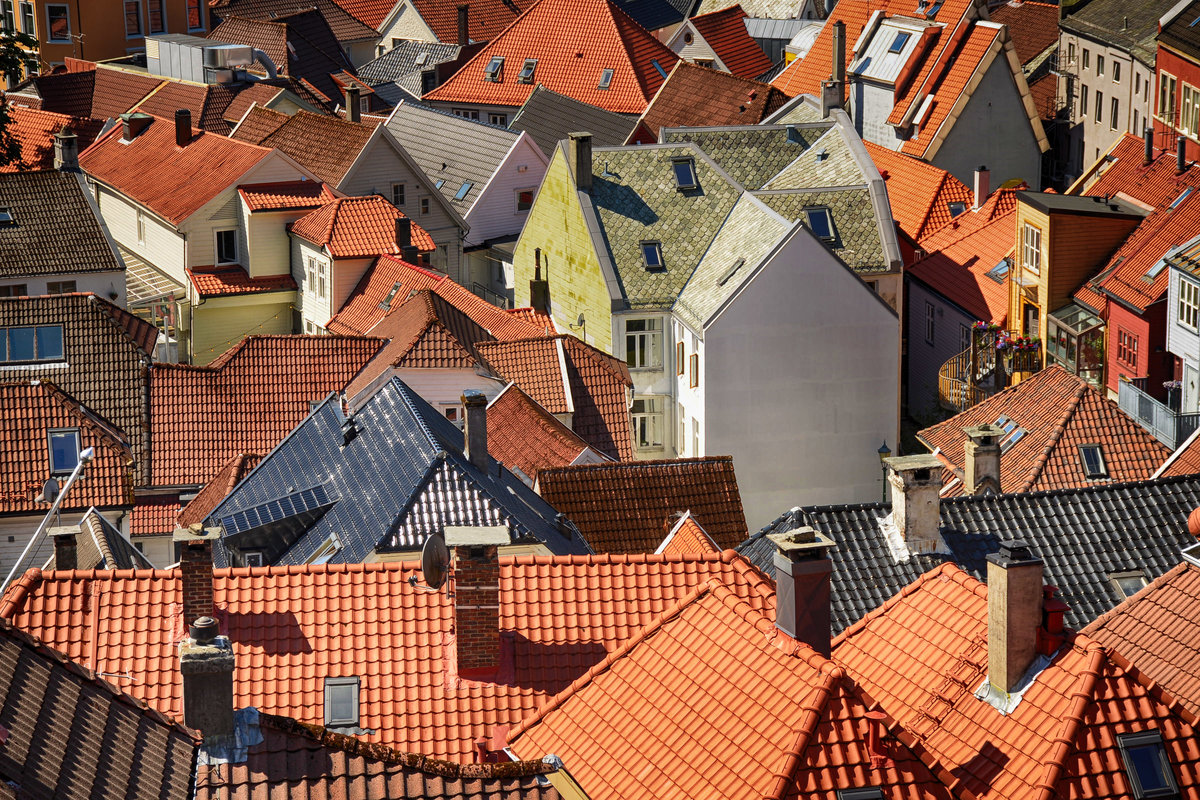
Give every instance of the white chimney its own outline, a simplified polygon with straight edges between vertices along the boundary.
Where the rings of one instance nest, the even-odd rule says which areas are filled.
[[[910,554],[935,552],[940,544],[940,491],[942,487],[942,465],[939,459],[931,454],[887,458],[884,462],[887,468],[887,479],[892,491],[892,520]]]
[[[1005,431],[997,425],[988,424],[964,428],[967,440],[964,446],[965,457],[964,476],[964,490],[966,494],[973,495],[989,492],[997,494],[1001,493],[1001,478],[1000,471],[1001,453],[1000,440]]]

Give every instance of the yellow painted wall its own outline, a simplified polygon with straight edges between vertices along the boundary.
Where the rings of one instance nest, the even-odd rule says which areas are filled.
[[[272,335],[292,333],[292,307],[295,303],[295,292],[247,295],[224,298],[210,298],[203,304],[192,308],[192,364],[204,365],[215,359],[248,335]]]
[[[581,312],[586,317],[585,340],[606,352],[612,353],[612,320],[610,296],[583,217],[573,179],[561,150],[556,150],[529,215],[514,253],[515,303],[519,308],[530,303],[529,282],[534,275],[535,247],[542,250],[543,277],[549,281],[552,316],[564,331],[575,325]]]
[[[141,35],[131,38],[126,36],[123,0],[57,0],[69,5],[71,43],[51,43],[48,39],[46,7],[48,0],[35,0],[35,18],[42,64],[61,63],[67,56],[94,61],[124,57],[129,51],[144,49],[144,35],[150,31],[146,0],[141,0]],[[189,30],[187,23],[187,0],[163,0],[166,32],[177,33],[189,33],[200,36],[206,36],[208,15],[207,0],[201,0],[202,22],[206,23],[200,30]],[[77,38],[83,33],[82,41]]]

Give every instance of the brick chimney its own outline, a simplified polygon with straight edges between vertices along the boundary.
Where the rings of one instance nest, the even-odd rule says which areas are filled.
[[[230,640],[225,636],[218,635],[218,622],[210,616],[198,618],[189,628],[189,636],[180,643],[180,670],[183,680],[183,709],[185,726],[201,731],[206,744],[232,737],[234,730],[233,676],[235,661]]]
[[[495,671],[499,665],[500,646],[499,597],[500,570],[498,560],[498,547],[511,541],[507,528],[502,526],[468,527],[447,526],[444,530],[447,545],[453,549],[454,559],[455,636],[459,675],[469,675]]]
[[[352,84],[346,86],[344,90],[346,120],[350,122],[357,123],[361,121],[360,104],[360,90],[358,86]]]
[[[178,109],[175,113],[175,134],[177,146],[182,148],[187,146],[190,142],[192,138],[192,127],[190,110],[186,109]]]
[[[487,472],[489,468],[489,458],[487,448],[487,429],[486,418],[487,398],[481,391],[468,389],[463,392],[461,398],[465,411],[464,454],[472,464],[482,471]]]
[[[985,203],[990,193],[990,170],[985,166],[980,165],[974,172],[974,206],[977,210]]]
[[[80,525],[52,527],[47,531],[53,542],[54,546],[55,570],[74,570],[78,568],[77,543],[77,537],[81,532]]]
[[[190,625],[201,617],[212,617],[214,613],[212,570],[212,543],[220,537],[221,528],[203,528],[197,523],[190,527],[175,529],[173,541],[180,544],[181,553],[179,565],[183,597],[183,621],[185,625]]]
[[[469,4],[459,4],[457,8],[457,45],[461,48],[465,47],[470,44],[469,31]]]
[[[892,520],[911,554],[934,552],[939,545],[940,507],[940,491],[942,487],[942,465],[938,458],[931,454],[887,458],[884,462],[887,468],[887,479],[892,491]]]
[[[535,274],[530,283],[530,305],[534,310],[549,315],[549,289],[548,280],[543,279],[541,271],[541,248],[535,248]]]
[[[1019,540],[1001,542],[999,552],[987,555],[988,613],[988,677],[993,692],[1002,696],[1012,692],[1036,657],[1039,627],[1042,621],[1043,578],[1043,562],[1032,555],[1026,543]]]
[[[793,530],[767,536],[776,546],[774,558],[777,603],[776,612],[776,626],[794,639],[804,642],[828,658],[831,652],[831,586],[832,562],[829,553],[835,546],[833,540],[810,527],[804,526]]]
[[[79,170],[78,157],[78,137],[69,127],[65,127],[54,135],[54,166],[55,170],[75,172]]]
[[[592,168],[592,134],[588,132],[568,132],[571,167],[575,173],[576,183],[576,188],[583,191],[591,192],[593,183]]]
[[[964,485],[965,493],[972,495],[979,494],[989,491],[996,494],[1001,492],[1000,462],[1001,456],[1000,440],[1005,430],[995,425],[986,424],[964,428],[968,438],[964,446],[965,454]]]

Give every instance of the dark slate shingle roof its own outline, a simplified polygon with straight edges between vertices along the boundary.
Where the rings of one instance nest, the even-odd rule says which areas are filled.
[[[951,560],[980,580],[986,580],[986,554],[997,551],[1002,540],[1023,539],[1045,563],[1045,583],[1057,586],[1069,607],[1067,625],[1078,630],[1125,599],[1109,581],[1110,574],[1142,569],[1149,580],[1167,572],[1180,561],[1180,549],[1196,541],[1187,531],[1187,515],[1200,504],[1200,475],[1069,490],[955,498],[941,501],[941,533],[953,555],[926,554],[912,556],[906,563],[896,563],[880,530],[880,520],[890,515],[890,506],[879,504],[846,505],[792,509],[741,544],[737,549],[768,575],[774,575],[773,545],[765,536],[809,524],[834,539],[833,628],[843,630],[934,567]]]
[[[547,156],[551,156],[559,141],[567,138],[568,133],[574,131],[586,131],[591,133],[593,146],[611,146],[623,144],[636,125],[635,120],[577,100],[538,85],[510,124],[510,130],[526,132]]]
[[[1060,23],[1062,29],[1098,41],[1104,42],[1131,53],[1145,64],[1152,66],[1155,62],[1155,37],[1158,32],[1158,19],[1175,4],[1172,0],[1146,0],[1136,3],[1130,3],[1125,0],[1092,0],[1073,13],[1067,10]]]
[[[303,564],[336,532],[342,546],[329,563],[360,563],[374,550],[410,551],[420,547],[427,535],[449,525],[508,525],[513,541],[542,542],[556,554],[582,554],[590,551],[580,535],[565,536],[556,525],[556,511],[510,472],[494,462],[485,474],[463,457],[463,432],[396,378],[391,380],[372,395],[352,416],[359,434],[345,445],[339,395],[330,395],[214,509],[208,521],[224,525],[227,537],[255,528],[273,540],[266,548],[269,563]],[[270,503],[282,498],[289,507],[295,526],[286,532],[269,523]],[[214,560],[222,566],[229,562],[229,550],[217,546]]]
[[[401,83],[403,78],[415,72],[419,78],[422,70],[433,69],[435,65],[456,59],[462,49],[456,44],[447,44],[418,40],[403,40],[377,58],[361,66],[358,70],[358,77],[373,87],[381,83],[392,82]],[[419,95],[421,89],[419,81],[415,88]],[[424,61],[417,63],[422,54],[426,55]]]

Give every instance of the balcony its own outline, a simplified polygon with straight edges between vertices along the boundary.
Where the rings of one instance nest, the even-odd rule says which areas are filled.
[[[961,413],[1010,385],[1015,377],[1018,382],[1042,369],[1042,354],[1039,342],[1025,340],[1012,333],[976,328],[972,333],[971,347],[948,360],[939,370],[939,405],[950,412]]]
[[[1118,394],[1118,406],[1126,413],[1137,421],[1161,442],[1173,450],[1179,447],[1200,425],[1200,413],[1180,413],[1150,395],[1135,381],[1123,378],[1119,381]]]

